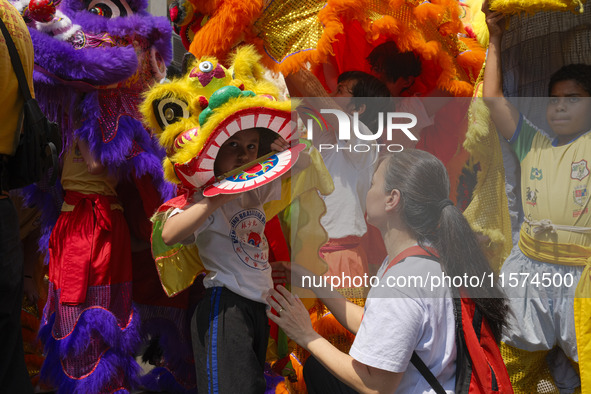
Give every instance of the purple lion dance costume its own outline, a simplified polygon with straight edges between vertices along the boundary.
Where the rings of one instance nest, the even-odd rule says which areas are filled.
[[[138,107],[144,91],[165,76],[166,65],[171,59],[171,28],[167,19],[152,16],[146,10],[148,0],[31,0],[12,1],[28,23],[35,50],[35,94],[47,117],[60,124],[63,139],[61,184],[35,187],[28,190],[28,202],[42,208],[42,237],[39,245],[49,259],[49,292],[39,334],[47,355],[41,371],[41,379],[64,393],[126,392],[139,387],[157,391],[180,392],[191,391],[195,386],[186,314],[187,297],[170,300],[163,296],[149,249],[151,226],[148,219],[160,204],[174,194],[173,186],[163,179],[161,161],[165,153],[141,122]],[[152,363],[158,365],[148,375],[140,376],[141,369],[135,359],[143,346],[147,346]],[[100,170],[92,170],[90,163],[97,161]]]

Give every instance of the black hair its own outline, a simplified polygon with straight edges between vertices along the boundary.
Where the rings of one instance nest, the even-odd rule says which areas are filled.
[[[369,102],[366,98],[375,97],[391,97],[388,87],[381,81],[373,75],[360,71],[348,71],[339,75],[338,79],[338,83],[340,83],[351,80],[355,81],[350,92],[352,96],[351,102],[356,110],[365,104],[365,111],[358,116],[360,120],[373,131],[377,127],[378,121],[378,114],[381,112],[387,112],[390,108],[390,100],[373,101]]]
[[[374,48],[366,59],[369,63],[373,72],[383,76],[389,82],[395,83],[401,78],[417,77],[421,74],[422,70],[421,60],[413,51],[401,52],[394,41],[388,41]]]
[[[550,96],[553,88],[556,83],[569,80],[573,80],[591,96],[591,65],[583,64],[571,64],[562,67],[551,76],[548,87],[548,95]]]
[[[338,79],[338,83],[341,83],[345,81],[354,80],[358,82],[354,84],[351,93],[353,97],[390,97],[390,92],[385,84],[373,75],[360,71],[348,71],[339,75]]]
[[[450,189],[448,175],[443,163],[430,153],[414,149],[407,149],[389,156],[384,177],[385,192],[389,193],[393,190],[399,190],[401,195],[401,205],[403,221],[417,239],[419,245],[423,247],[430,245],[438,251],[442,268],[446,275],[452,277],[476,276],[489,278],[496,277],[491,268],[470,225],[459,209],[447,201]],[[488,322],[497,341],[500,340],[502,330],[506,323],[508,304],[506,297],[495,280],[494,287],[484,285],[477,289],[471,286],[459,289],[465,292],[474,302]]]

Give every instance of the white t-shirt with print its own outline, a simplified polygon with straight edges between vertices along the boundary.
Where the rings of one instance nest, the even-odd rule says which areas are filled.
[[[417,281],[410,278],[419,276],[426,280],[434,276],[441,277],[442,271],[438,262],[418,257],[409,257],[388,270],[382,279],[383,272],[389,263],[389,259],[385,260],[377,274],[380,279],[380,283],[369,292],[361,325],[349,353],[356,360],[366,365],[393,372],[405,372],[396,393],[434,393],[433,389],[421,374],[410,362],[413,351],[417,353],[449,394],[453,393],[455,384],[456,358],[455,324],[453,302],[449,287],[435,287],[432,292],[428,286],[419,286]],[[392,284],[404,285],[406,280],[406,287],[397,287]]]
[[[219,287],[225,287],[237,294],[254,301],[266,303],[265,298],[268,291],[273,285],[270,265],[268,261],[269,246],[264,233],[266,218],[263,208],[263,203],[281,198],[281,185],[279,181],[275,181],[244,193],[215,210],[194,233],[195,241],[203,264],[208,272],[204,280],[204,288]],[[204,197],[200,196],[195,198],[195,203]],[[172,215],[183,210],[173,210]]]
[[[379,153],[386,151],[386,147],[377,148],[371,145],[379,142],[360,140],[352,129],[349,140],[335,140],[334,135],[324,132],[314,133],[313,142],[320,152],[334,183],[334,191],[324,198],[327,210],[326,214],[321,218],[321,223],[327,232],[330,239],[337,239],[349,236],[363,236],[367,231],[365,219],[366,202],[365,201],[367,193],[371,185],[371,180],[377,164]],[[417,118],[417,124],[413,130],[418,135],[421,129],[433,124],[433,119],[428,116],[420,98],[402,98],[398,104],[396,110],[413,113]],[[359,132],[364,135],[370,135],[374,134],[366,125],[359,121]],[[402,136],[403,143],[408,143],[408,137]],[[348,114],[352,126],[354,118]],[[331,149],[326,149],[330,145],[337,145]],[[370,148],[367,152],[366,147]]]
[[[334,185],[334,192],[324,197],[327,210],[326,214],[321,218],[321,223],[327,232],[330,239],[337,239],[349,236],[362,236],[367,232],[367,228],[364,217],[365,209],[365,198],[370,186],[378,155],[377,149],[374,148],[368,152],[357,152],[352,148],[358,144],[370,145],[373,141],[362,141],[351,131],[351,140],[339,140],[335,142],[334,137],[325,132],[314,134],[313,143],[319,149],[326,167],[331,175]],[[362,134],[371,135],[371,131],[361,122],[359,122],[359,130]],[[335,144],[338,148],[324,149],[320,144]]]

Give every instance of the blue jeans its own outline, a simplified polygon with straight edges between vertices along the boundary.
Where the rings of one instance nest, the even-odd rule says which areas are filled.
[[[33,389],[25,366],[20,316],[23,293],[23,253],[19,236],[19,227],[16,209],[9,198],[0,199],[0,350],[0,391],[8,393],[32,393]]]

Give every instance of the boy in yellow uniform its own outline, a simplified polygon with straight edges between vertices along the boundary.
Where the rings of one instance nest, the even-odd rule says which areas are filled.
[[[582,348],[577,353],[577,339],[581,340],[579,329],[588,323],[579,319],[575,324],[576,307],[575,292],[587,261],[591,255],[591,215],[589,205],[591,154],[591,66],[582,64],[564,66],[552,75],[549,84],[549,98],[546,110],[547,121],[557,138],[551,139],[530,123],[503,95],[500,53],[504,21],[502,14],[485,10],[490,37],[483,92],[492,119],[499,133],[509,141],[521,164],[521,182],[524,219],[520,234],[519,245],[514,249],[502,268],[505,289],[511,300],[513,315],[510,319],[511,327],[503,338],[504,356],[516,393],[537,391],[540,378],[535,378],[547,365],[560,392],[575,392],[585,381]],[[580,378],[577,365],[582,373]]]

